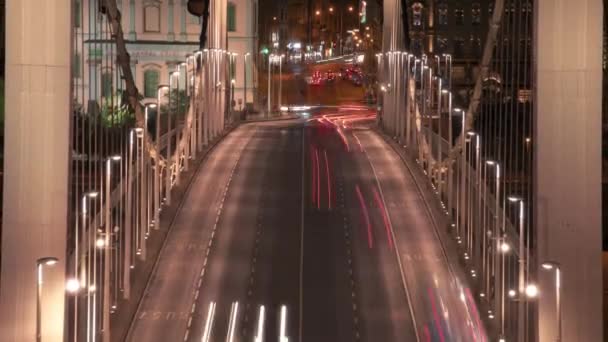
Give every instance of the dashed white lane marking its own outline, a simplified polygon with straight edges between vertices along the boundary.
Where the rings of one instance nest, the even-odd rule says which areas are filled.
[[[355,286],[353,267],[352,253],[351,249],[352,249],[350,236],[350,232],[347,214],[345,207],[344,195],[342,190],[343,186],[342,179],[338,179],[339,184],[340,194],[339,198],[340,206],[342,209],[344,224],[344,239],[346,247],[347,258],[349,279],[350,279],[351,293],[351,297],[353,316],[353,331],[355,338],[358,341],[360,338],[359,325],[359,319],[357,309],[357,298]]]
[[[184,337],[184,341],[187,341],[190,333],[191,322],[196,308],[196,302],[198,298],[203,278],[205,274],[206,269],[210,252],[213,246],[213,242],[215,239],[215,234],[223,209],[223,205],[227,195],[229,187],[231,183],[236,169],[242,156],[244,148],[241,150],[237,159],[233,165],[230,175],[227,182],[219,205],[217,211],[215,221],[210,238],[201,270],[195,292],[193,297],[193,301],[191,311],[189,315],[189,323],[186,330]]]

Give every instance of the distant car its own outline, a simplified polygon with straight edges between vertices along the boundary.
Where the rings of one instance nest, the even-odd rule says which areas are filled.
[[[331,71],[326,72],[325,79],[330,82],[335,80],[336,76],[334,72],[330,70]]]

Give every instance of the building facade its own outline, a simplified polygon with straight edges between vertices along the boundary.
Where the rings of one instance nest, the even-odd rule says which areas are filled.
[[[453,85],[457,103],[468,103],[470,92],[474,84],[478,70],[477,66],[480,61],[489,21],[493,12],[494,0],[464,0],[460,1],[436,0],[418,0],[409,2],[408,14],[408,23],[410,43],[410,51],[416,54],[438,55],[447,54],[452,55],[453,69]]]
[[[187,56],[197,50],[200,32],[200,19],[187,13],[187,0],[118,0],[117,4],[122,16],[122,25],[127,43],[127,49],[131,57],[131,67],[137,87],[144,98],[142,102],[146,103],[156,100],[157,86],[169,83],[169,76]],[[119,77],[113,74],[118,72],[115,67],[116,51],[109,35],[109,28],[100,18],[100,13],[86,1],[76,0],[74,8],[75,49],[73,60],[73,70],[75,86],[74,98],[77,106],[83,106],[83,111],[89,111],[89,99],[107,99],[116,96],[122,85]]]
[[[228,2],[227,13],[227,41],[228,50],[233,53],[233,67],[231,78],[235,80],[233,89],[234,93],[234,103],[236,111],[246,108],[244,107],[252,108],[257,101],[257,74],[256,70],[258,43],[258,0],[232,0]]]

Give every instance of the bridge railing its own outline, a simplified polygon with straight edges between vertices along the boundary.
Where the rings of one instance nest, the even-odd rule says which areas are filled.
[[[527,42],[531,41],[531,0],[496,0],[492,20],[492,32],[488,36],[477,82],[469,106],[458,94],[460,109],[452,103],[457,99],[452,89],[454,57],[448,54],[429,56],[412,54],[406,51],[390,51],[376,55],[382,77],[381,89],[383,93],[381,126],[387,134],[399,141],[416,160],[427,176],[450,223],[446,228],[453,237],[460,254],[460,261],[468,274],[482,312],[487,312],[486,321],[498,339],[525,341],[533,337],[536,328],[532,322],[535,314],[537,289],[535,282],[533,228],[530,223],[531,191],[531,166],[530,136],[532,127],[530,104],[531,51]]]
[[[222,49],[207,49],[186,54],[169,75],[168,85],[159,85],[154,101],[150,96],[137,104],[144,109],[144,120],[139,120],[128,100],[129,94],[124,72],[119,62],[122,58],[107,16],[98,11],[97,1],[84,0],[80,8],[82,21],[74,31],[74,53],[78,62],[73,71],[74,112],[72,174],[72,208],[68,241],[68,289],[71,293],[68,302],[68,341],[111,340],[111,315],[121,309],[120,305],[126,301],[137,301],[132,292],[132,283],[146,279],[133,279],[133,272],[149,258],[149,238],[160,228],[161,216],[172,203],[174,188],[180,184],[183,172],[189,170],[191,161],[208,148],[234,122],[227,102],[231,92],[230,82],[233,76],[229,70],[234,70],[235,54]]]

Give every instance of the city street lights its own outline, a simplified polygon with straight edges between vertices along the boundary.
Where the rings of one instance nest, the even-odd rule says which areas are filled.
[[[557,323],[557,334],[556,341],[561,342],[562,338],[562,320],[561,295],[561,266],[558,262],[552,261],[546,261],[541,264],[541,266],[544,270],[551,271],[555,271],[555,280],[556,302],[556,307],[557,317],[556,315]]]
[[[233,118],[234,114],[234,96],[235,82],[236,82],[234,78],[232,78],[230,84],[230,114],[232,119],[235,119]]]
[[[179,97],[179,71],[175,71],[170,74],[169,79],[170,83],[169,86],[169,98],[167,118],[168,127],[167,129],[167,133],[166,164],[166,188],[165,190],[166,204],[169,205],[171,204],[171,189],[172,185],[171,183],[172,173],[171,166],[172,168],[171,155],[171,142],[172,138],[171,125],[171,92],[173,88],[173,77],[178,76],[176,97]],[[178,110],[180,108],[175,108]]]
[[[278,104],[279,109],[282,105],[282,61],[285,56],[286,55],[283,54],[279,55],[279,87]]]
[[[442,95],[447,95],[448,99],[447,101],[448,125],[448,148],[451,149],[452,145],[452,96],[451,92],[447,89],[442,89],[441,92]],[[453,183],[452,174],[452,166],[450,162],[447,167],[447,203],[448,213],[452,218],[452,181]],[[410,59],[408,55],[408,72],[409,70],[409,61]],[[409,76],[407,79],[409,80]]]
[[[272,60],[274,56],[274,54],[270,54],[268,57],[268,90],[267,109],[267,117],[270,117],[271,109],[271,74]]]
[[[459,172],[460,180],[457,184],[459,185],[458,187],[456,203],[456,226],[457,234],[459,237],[462,228],[461,219],[462,215],[461,211],[464,210],[464,203],[462,195],[463,193],[462,189],[463,189],[465,179],[464,175],[465,165],[466,139],[466,136],[463,130],[462,135],[463,142],[462,145],[462,155],[460,168]],[[462,129],[464,129],[464,124],[466,112],[460,108],[455,108],[453,112],[461,114],[462,120]]]
[[[519,256],[518,261],[519,265],[518,276],[518,285],[519,293],[524,293],[525,289],[525,262],[524,227],[524,202],[522,198],[512,196],[507,197],[511,203],[519,203]],[[524,305],[523,301],[518,301],[518,340],[523,342],[525,337],[524,324]]]
[[[496,188],[495,189],[495,224],[493,237],[497,238],[502,236],[499,226],[499,209],[500,187],[500,165],[497,161],[489,160],[485,162],[489,167],[494,167],[496,172],[495,175]],[[500,282],[499,277],[500,273],[498,271],[500,267],[500,263],[498,255],[497,256],[495,252],[494,258],[495,282],[495,292],[497,294]],[[499,296],[495,296],[495,308],[500,307]]]
[[[36,312],[36,341],[39,342],[41,341],[41,307],[43,275],[43,267],[48,266],[52,266],[58,263],[58,259],[55,257],[43,257],[36,260],[37,276],[37,289]]]
[[[247,57],[251,54],[248,52],[244,54],[244,61],[243,68],[244,76],[243,74],[244,82],[244,93],[243,95],[244,111],[247,107],[247,61]]]
[[[102,317],[103,341],[109,341],[110,321],[109,317],[110,309],[110,278],[111,246],[110,238],[112,230],[111,209],[111,190],[112,168],[112,163],[121,161],[121,155],[115,155],[106,159],[105,199],[105,236],[103,240],[104,258],[103,296],[103,308]],[[147,116],[147,106],[146,108],[146,118]]]
[[[89,246],[91,241],[89,241],[91,234],[87,231],[88,221],[88,201],[98,197],[99,193],[94,191],[83,194],[81,201],[81,205],[82,223],[80,228],[76,226],[74,244],[74,278],[79,279],[81,272],[79,272],[80,260],[80,233],[82,230],[82,235],[87,237],[86,244],[83,239],[83,245]],[[78,341],[78,296],[74,296],[74,341]],[[82,271],[82,277],[85,279],[79,280],[79,284],[88,284],[89,276],[89,261],[90,259],[87,252],[86,273]],[[89,336],[90,316],[90,296],[87,296],[87,336]]]

